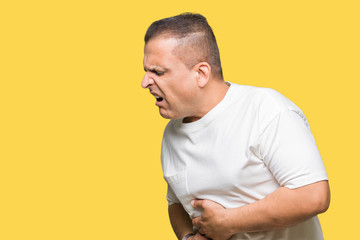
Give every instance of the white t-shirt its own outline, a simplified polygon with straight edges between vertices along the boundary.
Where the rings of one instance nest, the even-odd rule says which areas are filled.
[[[200,212],[192,207],[190,203],[192,199],[208,199],[216,202],[227,208],[240,207],[257,201],[272,193],[281,186],[292,189],[323,180],[327,180],[327,175],[323,163],[307,121],[301,110],[293,103],[275,90],[270,89],[239,85],[232,83],[223,100],[202,118],[197,121],[183,124],[182,119],[171,120],[165,130],[163,140],[161,157],[164,177],[168,184],[168,192],[167,197],[169,204],[180,203],[191,217],[199,216]],[[286,229],[273,231],[254,233],[240,233],[233,236],[231,240],[250,239],[292,239],[304,239],[309,240],[316,239],[323,239],[321,228],[317,215],[309,220]]]

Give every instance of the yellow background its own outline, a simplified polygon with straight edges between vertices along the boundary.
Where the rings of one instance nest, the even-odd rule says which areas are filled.
[[[359,55],[359,4],[355,1],[165,1],[0,1],[0,229],[0,239],[160,239],[169,240],[175,238],[167,218],[166,187],[160,167],[160,148],[163,129],[168,121],[159,116],[153,97],[139,86],[142,78],[143,37],[147,28],[153,21],[187,11],[198,12],[206,16],[217,37],[222,59],[225,80],[243,84],[274,88],[295,102],[307,116],[330,178],[332,200],[330,209],[320,217],[326,240],[355,239],[358,235],[359,201],[359,103]]]

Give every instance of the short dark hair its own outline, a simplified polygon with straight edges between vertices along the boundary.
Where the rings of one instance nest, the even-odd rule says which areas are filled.
[[[200,14],[188,13],[182,13],[182,14],[167,18],[166,18],[153,22],[147,30],[145,37],[145,44],[154,38],[159,36],[172,37],[178,39],[180,43],[179,46],[183,46],[191,50],[195,52],[197,56],[190,58],[186,56],[181,57],[184,63],[190,68],[199,62],[203,61],[209,63],[212,69],[212,73],[218,77],[223,78],[222,70],[219,51],[215,36],[205,17]]]

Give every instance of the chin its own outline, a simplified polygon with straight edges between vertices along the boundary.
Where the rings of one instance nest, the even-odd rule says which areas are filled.
[[[165,119],[172,119],[172,118],[166,115],[159,114]]]
[[[160,114],[163,118],[168,119],[172,119],[170,115],[165,111],[160,108],[159,111]]]
[[[160,115],[164,118],[167,119],[177,119],[181,117],[175,116],[175,115],[168,112],[161,108],[159,110]]]

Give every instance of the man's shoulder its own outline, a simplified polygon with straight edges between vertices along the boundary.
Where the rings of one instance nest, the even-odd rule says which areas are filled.
[[[271,98],[279,98],[281,95],[283,98],[283,95],[277,91],[273,89],[264,87],[261,87],[249,85],[242,85],[234,83],[231,83],[231,87],[233,88],[233,92],[236,92],[237,95],[241,95],[252,98],[259,98],[257,97],[264,98],[268,97]]]
[[[273,111],[294,110],[299,110],[298,106],[282,94],[276,90],[271,88],[261,87],[246,85],[242,85],[234,84],[234,90],[238,91],[240,95],[244,96],[250,103],[255,101],[259,108],[263,108],[272,109]]]
[[[294,103],[282,94],[274,89],[261,87],[252,86],[244,85],[239,85],[235,84],[233,89],[238,89],[238,95],[242,96],[243,100],[240,107],[251,107],[255,112],[258,120],[262,126],[266,126],[270,122],[282,113],[289,111],[295,112],[302,118],[306,121],[306,118],[303,113],[301,109]]]

